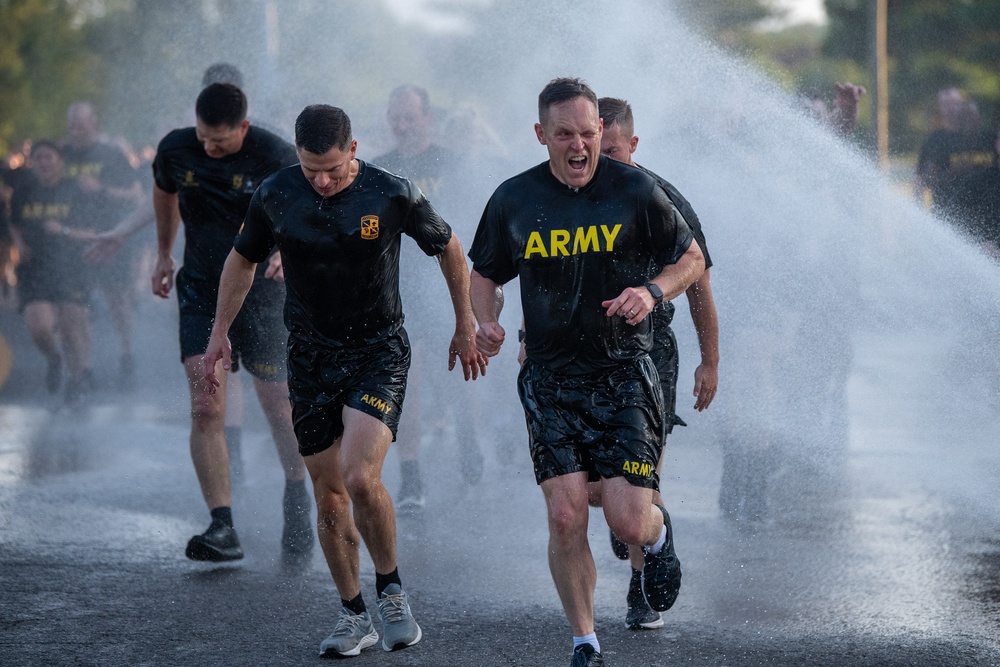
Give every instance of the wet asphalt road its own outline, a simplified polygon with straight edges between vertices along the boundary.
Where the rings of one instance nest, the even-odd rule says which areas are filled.
[[[664,629],[635,634],[622,626],[629,569],[611,555],[600,511],[592,511],[591,533],[598,569],[597,628],[607,665],[1000,665],[1000,511],[997,500],[1000,453],[995,446],[1000,420],[985,401],[955,403],[946,416],[922,408],[951,389],[920,382],[920,369],[896,361],[913,351],[936,349],[935,342],[898,335],[860,341],[850,385],[851,444],[832,468],[818,470],[793,456],[781,464],[768,522],[743,528],[721,518],[717,506],[722,454],[696,418],[672,439],[666,486],[685,583]],[[290,562],[279,552],[281,481],[275,454],[252,402],[244,441],[245,479],[234,491],[234,515],[247,558],[226,566],[191,563],[182,556],[185,542],[208,523],[187,453],[186,391],[176,354],[169,308],[151,308],[143,324],[161,332],[158,345],[146,348],[140,387],[126,395],[110,386],[111,370],[98,373],[102,386],[89,406],[70,412],[40,391],[38,357],[26,347],[15,316],[4,310],[3,329],[15,350],[15,369],[0,400],[0,665],[321,665],[316,651],[337,613],[337,596],[318,548],[310,557]],[[462,480],[455,436],[445,423],[425,449],[424,468],[429,473],[428,505],[421,514],[398,517],[400,570],[425,637],[417,646],[389,655],[372,648],[353,660],[358,665],[566,665],[571,639],[547,570],[544,507],[530,470],[517,414],[491,417],[480,431],[486,474],[476,487]],[[491,407],[515,401],[510,377],[499,371],[490,379]],[[374,572],[362,557],[362,587],[370,605],[373,600]],[[384,475],[390,492],[398,487],[398,462],[391,452]],[[106,348],[97,368],[115,365]]]

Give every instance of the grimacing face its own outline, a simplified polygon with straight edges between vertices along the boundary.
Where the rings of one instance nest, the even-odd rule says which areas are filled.
[[[212,158],[219,159],[236,153],[240,151],[249,127],[249,121],[245,120],[235,127],[229,127],[228,125],[208,126],[199,117],[196,121],[196,134],[207,155]]]
[[[546,124],[536,123],[535,127],[537,139],[548,149],[550,168],[554,176],[562,183],[575,189],[588,184],[595,174],[600,154],[603,122],[599,117],[597,106],[585,97],[577,97],[570,100],[550,105]]]
[[[355,157],[358,142],[354,139],[349,149],[345,151],[335,147],[320,156],[300,148],[297,151],[302,172],[316,193],[323,197],[329,197],[343,190],[350,184],[352,177],[352,163]]]

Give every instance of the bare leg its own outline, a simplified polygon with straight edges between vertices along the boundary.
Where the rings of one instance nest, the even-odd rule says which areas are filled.
[[[291,405],[288,396],[288,386],[286,381],[264,381],[254,377],[255,387],[260,404],[269,424],[271,432],[286,479],[292,481],[300,481],[305,479],[306,467],[300,454],[292,426]]]
[[[57,313],[56,306],[50,302],[34,301],[25,306],[24,313],[25,322],[32,340],[41,353],[50,359],[59,354],[58,343],[56,332]]]
[[[625,478],[615,477],[602,480],[602,498],[605,517],[609,526],[621,540],[630,545],[654,545],[659,539],[663,526],[663,515],[653,504],[653,490],[630,485]]]
[[[193,356],[184,360],[191,401],[191,420],[190,448],[192,460],[206,504],[210,510],[231,505],[230,483],[228,465],[228,454],[223,433],[223,424],[226,400],[226,389],[227,373],[221,368],[221,361],[216,368],[216,376],[221,384],[215,394],[209,394],[204,389],[204,369],[201,356]]]
[[[388,574],[396,568],[395,519],[391,498],[381,481],[382,464],[391,442],[391,432],[381,421],[346,406],[343,411],[345,431],[332,447],[305,459],[313,484],[316,500],[319,538],[334,582],[342,599],[351,599],[360,593],[358,573],[358,538],[360,533],[373,560],[377,573]],[[353,518],[350,510],[352,501],[354,505]]]
[[[549,565],[555,585],[574,635],[579,637],[594,633],[594,594],[597,578],[596,569],[587,536],[589,513],[586,484],[587,473],[579,472],[548,479],[541,484],[548,510],[549,536]]]
[[[72,303],[63,303],[58,305],[58,319],[70,382],[79,382],[85,370],[89,370],[92,366],[91,349],[90,313],[88,306]]]

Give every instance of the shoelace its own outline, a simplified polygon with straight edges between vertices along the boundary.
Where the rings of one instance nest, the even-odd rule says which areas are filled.
[[[359,629],[364,619],[361,615],[345,614],[341,614],[333,633],[336,636],[353,634],[355,630]]]
[[[402,594],[384,594],[382,598],[378,601],[379,609],[383,617],[386,622],[394,622],[402,620],[405,615],[405,602]]]

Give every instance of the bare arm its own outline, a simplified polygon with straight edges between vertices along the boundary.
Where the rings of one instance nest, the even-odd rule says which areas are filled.
[[[152,290],[154,294],[166,299],[173,286],[175,264],[172,254],[173,247],[180,224],[179,199],[177,193],[168,193],[154,185],[153,196],[153,206],[156,223],[157,237],[157,259],[152,278]]]
[[[215,374],[215,368],[218,361],[222,359],[222,367],[228,371],[231,366],[231,347],[228,338],[228,331],[243,304],[245,298],[253,283],[257,263],[249,261],[234,249],[228,254],[221,277],[215,318],[209,342],[203,360],[205,370],[206,390],[213,394],[220,384]]]
[[[457,360],[461,361],[465,380],[476,379],[480,372],[485,375],[487,362],[486,357],[480,354],[476,347],[475,340],[476,335],[475,320],[470,300],[469,276],[462,246],[457,236],[453,234],[446,247],[439,257],[441,270],[448,286],[456,319],[456,329],[449,348],[449,371],[454,369]]]
[[[96,235],[93,242],[85,252],[85,260],[95,264],[103,264],[110,260],[132,234],[155,221],[155,210],[149,206],[147,201],[140,200],[128,215],[118,224],[114,228]]]
[[[706,269],[702,275],[686,291],[691,315],[695,328],[701,353],[701,362],[695,371],[695,379],[694,394],[696,398],[695,409],[701,411],[709,407],[716,393],[718,385],[719,341],[719,324],[710,283],[710,269]]]
[[[675,264],[666,265],[659,274],[650,281],[658,286],[663,294],[663,301],[669,301],[682,293],[704,273],[704,256],[696,241],[692,239],[690,246]],[[602,306],[606,308],[608,317],[619,315],[625,318],[627,323],[633,326],[642,321],[655,308],[656,302],[649,290],[641,285],[637,287],[628,287],[614,299],[602,302]]]
[[[489,279],[482,276],[473,269],[470,279],[470,293],[472,308],[479,325],[479,330],[476,335],[476,341],[479,351],[488,357],[497,355],[504,341],[505,333],[498,320],[503,307],[504,299],[502,286]]]

